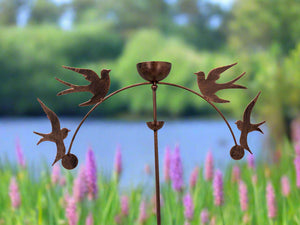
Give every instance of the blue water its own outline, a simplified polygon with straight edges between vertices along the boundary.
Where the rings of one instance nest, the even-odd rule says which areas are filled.
[[[91,147],[95,152],[98,166],[98,170],[110,177],[113,166],[115,150],[118,145],[121,146],[123,161],[123,172],[120,182],[122,186],[130,186],[146,182],[153,182],[154,170],[153,131],[149,130],[143,121],[135,122],[88,119],[81,128],[76,138],[71,152],[75,153],[79,160],[79,165],[84,162],[87,149]],[[197,120],[167,121],[166,119],[164,127],[158,133],[160,166],[162,179],[162,170],[164,151],[167,145],[172,149],[179,143],[184,169],[185,176],[187,179],[191,171],[196,165],[202,166],[208,150],[211,149],[215,160],[215,167],[222,169],[227,165],[234,162],[229,156],[229,152],[234,143],[230,133],[225,123],[221,120]],[[50,142],[44,142],[37,146],[39,136],[33,134],[33,130],[44,133],[50,132],[51,128],[49,120],[44,118],[0,118],[0,157],[7,157],[10,162],[16,162],[15,143],[18,137],[27,162],[31,167],[44,168],[43,165],[46,162],[50,169],[56,153],[55,143]],[[267,134],[263,135],[258,132],[254,132],[248,135],[249,146],[255,155],[258,155],[262,148]],[[62,118],[61,123],[62,127],[66,127],[71,130],[68,137],[65,140],[66,147],[68,147],[72,136],[81,118]],[[236,128],[234,121],[229,121],[238,141],[240,132]],[[146,164],[149,164],[152,171],[152,176],[147,175],[144,170]],[[262,130],[267,131],[266,126]]]

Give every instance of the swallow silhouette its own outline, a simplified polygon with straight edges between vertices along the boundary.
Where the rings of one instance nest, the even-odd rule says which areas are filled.
[[[55,78],[55,79],[71,88],[65,90],[58,93],[57,95],[63,95],[71,93],[80,92],[91,92],[94,96],[89,100],[85,102],[80,104],[79,106],[86,106],[93,105],[99,102],[105,97],[109,90],[110,86],[110,81],[109,72],[112,70],[104,69],[101,72],[101,79],[97,74],[97,73],[92,70],[88,69],[75,68],[71,67],[63,66],[63,68],[76,72],[83,75],[84,76],[86,80],[90,81],[90,84],[81,86],[72,84],[59,79],[60,78]]]
[[[42,137],[37,144],[38,146],[41,142],[48,141],[55,142],[57,147],[57,154],[52,166],[58,161],[64,157],[65,153],[65,146],[63,141],[67,136],[70,131],[66,128],[60,128],[60,123],[58,118],[56,114],[51,110],[39,99],[37,99],[47,116],[51,123],[52,129],[51,133],[46,134],[37,132],[34,131],[35,134],[42,136]]]
[[[220,90],[225,89],[237,88],[240,89],[246,89],[246,87],[240,85],[234,84],[234,83],[242,77],[245,73],[245,72],[241,74],[241,75],[229,82],[220,84],[215,82],[220,78],[220,74],[222,73],[233,66],[237,64],[238,63],[234,63],[234,64],[216,68],[211,70],[208,74],[207,78],[205,80],[205,73],[201,71],[195,73],[193,73],[197,75],[197,78],[198,86],[202,94],[209,100],[213,102],[220,103],[226,103],[230,102],[230,101],[219,98],[215,93]]]
[[[259,92],[255,98],[249,103],[244,112],[243,117],[243,121],[239,120],[235,122],[238,128],[241,132],[240,140],[240,144],[243,148],[247,150],[252,154],[251,149],[250,151],[247,141],[248,132],[249,133],[253,131],[258,131],[262,133],[264,132],[258,127],[261,125],[264,123],[265,123],[265,121],[255,124],[251,124],[250,119],[251,113],[254,106],[261,92]]]

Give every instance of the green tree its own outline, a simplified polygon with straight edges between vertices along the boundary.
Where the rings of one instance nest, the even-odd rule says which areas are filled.
[[[3,25],[16,25],[17,23],[17,14],[18,14],[21,7],[25,5],[26,0],[0,0],[0,24]]]
[[[237,49],[255,50],[264,49],[269,49],[273,44],[278,44],[282,53],[287,54],[292,49],[294,49],[298,41],[300,41],[300,18],[299,14],[300,8],[300,1],[290,0],[240,0],[235,3],[232,10],[232,18],[229,23],[229,41],[232,46]]]
[[[53,1],[49,0],[36,0],[33,4],[33,5],[31,9],[30,17],[28,22],[31,24],[58,24],[58,22],[64,11],[64,6],[62,5],[63,6],[56,5]]]
[[[174,17],[178,19],[178,17],[180,22],[184,24],[179,25],[177,31],[187,42],[192,44],[199,49],[217,49],[221,47],[225,42],[225,36],[222,30],[224,19],[227,14],[219,5],[213,4],[206,1],[200,0],[179,0],[174,4],[175,10]]]

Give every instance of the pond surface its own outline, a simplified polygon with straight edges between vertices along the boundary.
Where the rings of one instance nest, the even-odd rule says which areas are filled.
[[[153,179],[154,162],[153,141],[153,131],[149,130],[144,121],[133,122],[123,121],[88,119],[83,125],[79,131],[73,145],[72,152],[76,154],[79,160],[79,165],[84,163],[87,149],[90,147],[94,150],[96,157],[98,166],[98,170],[108,176],[112,173],[115,151],[118,145],[121,147],[123,162],[123,173],[120,182],[122,186],[130,186],[147,182],[152,183]],[[224,121],[220,120],[184,120],[170,121],[166,120],[163,128],[158,131],[159,151],[161,175],[162,180],[162,173],[163,159],[166,146],[169,146],[173,150],[176,144],[179,144],[184,168],[185,179],[187,179],[192,169],[197,165],[202,166],[209,148],[213,152],[216,167],[221,169],[234,161],[229,157],[229,152],[234,143],[230,133]],[[55,144],[51,142],[44,142],[37,146],[39,137],[32,132],[35,131],[46,133],[50,132],[51,128],[49,121],[45,118],[0,118],[0,157],[3,158],[7,157],[12,163],[16,162],[16,154],[15,150],[16,142],[19,138],[27,163],[31,169],[33,167],[43,169],[46,163],[49,169],[55,157],[56,151]],[[248,137],[249,146],[256,157],[263,147],[265,138],[267,137],[267,129],[265,125],[261,128],[265,131],[265,136],[257,132],[251,133]],[[65,141],[67,149],[74,132],[81,119],[79,118],[62,118],[61,123],[62,127],[66,127],[71,130]],[[240,133],[237,129],[233,121],[229,121],[238,141]],[[146,175],[144,168],[147,163],[152,170],[152,175]],[[245,156],[243,160],[247,160]]]

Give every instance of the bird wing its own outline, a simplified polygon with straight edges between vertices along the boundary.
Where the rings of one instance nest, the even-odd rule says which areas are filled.
[[[221,67],[216,67],[218,68],[213,69],[209,72],[206,80],[215,81],[219,79],[220,78],[220,74],[222,73],[233,66],[237,64],[238,63],[235,63],[233,64]]]
[[[99,75],[98,77],[97,73],[92,70],[88,69],[77,68],[65,66],[61,66],[64,68],[78,73],[84,75],[87,80],[91,82],[94,81],[100,80]]]
[[[55,142],[57,147],[57,152],[56,157],[52,165],[52,166],[64,156],[66,151],[65,148],[65,147],[64,143],[62,139],[59,140]]]
[[[51,110],[38,98],[39,99],[37,99],[47,116],[51,123],[52,129],[52,133],[58,134],[60,130],[60,123],[58,118],[56,114]]]
[[[243,119],[244,126],[247,126],[250,130],[250,118],[252,110],[261,92],[259,92],[255,98],[249,103],[244,112]]]

